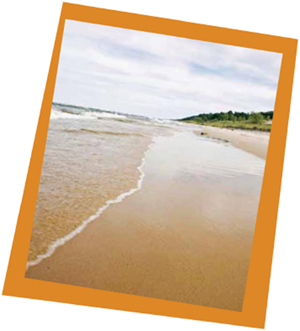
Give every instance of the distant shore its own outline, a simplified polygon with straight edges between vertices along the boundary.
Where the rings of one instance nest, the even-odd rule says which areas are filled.
[[[266,132],[270,132],[273,118],[273,111],[257,112],[253,112],[249,113],[245,112],[239,112],[227,111],[229,112],[208,113],[204,113],[184,118],[179,120],[188,123],[221,128],[234,129],[261,131]]]
[[[270,133],[268,132],[243,130],[239,129],[234,130],[226,128],[220,128],[209,126],[202,126],[201,129],[193,131],[197,134],[202,134],[214,138],[225,140],[232,144],[232,145],[245,151],[255,155],[263,159],[266,159],[267,155]]]

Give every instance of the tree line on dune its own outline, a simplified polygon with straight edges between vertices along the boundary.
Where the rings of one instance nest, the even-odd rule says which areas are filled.
[[[273,119],[273,111],[261,112],[254,112],[250,113],[242,112],[234,112],[230,110],[231,111],[225,112],[213,113],[201,114],[181,119],[183,121],[209,122],[227,121],[238,122],[246,121],[252,123],[259,124]]]

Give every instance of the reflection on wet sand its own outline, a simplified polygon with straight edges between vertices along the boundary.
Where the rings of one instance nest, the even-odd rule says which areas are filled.
[[[78,235],[57,249],[52,256],[27,270],[26,277],[105,290],[239,311],[243,309],[242,308],[260,193],[264,169],[264,160],[221,141],[215,141],[199,135],[195,135],[189,126],[172,129],[172,134],[164,135],[151,131],[153,141],[148,152],[142,170],[145,176],[140,190],[129,196],[119,203],[110,205],[98,219],[91,223]],[[98,187],[102,188],[105,184],[101,182]]]

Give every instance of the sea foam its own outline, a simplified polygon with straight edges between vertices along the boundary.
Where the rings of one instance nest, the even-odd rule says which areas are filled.
[[[57,248],[63,245],[68,241],[75,237],[78,234],[83,231],[86,226],[93,221],[100,217],[100,216],[110,205],[122,202],[126,197],[130,196],[136,192],[141,189],[143,181],[145,177],[145,173],[142,170],[145,164],[145,160],[153,142],[152,140],[148,148],[145,152],[140,165],[137,169],[140,173],[139,179],[138,179],[136,187],[131,189],[128,191],[122,193],[114,199],[109,200],[102,206],[98,209],[96,213],[90,216],[86,219],[74,230],[65,236],[56,240],[52,243],[50,245],[45,253],[38,255],[36,259],[31,261],[27,261],[26,270],[30,267],[39,264],[43,260],[51,256]]]
[[[50,118],[51,120],[62,119],[121,119],[123,120],[128,118],[124,115],[122,115],[114,113],[97,111],[98,112],[92,111],[87,111],[75,113],[63,111],[53,108],[51,110],[51,114]]]

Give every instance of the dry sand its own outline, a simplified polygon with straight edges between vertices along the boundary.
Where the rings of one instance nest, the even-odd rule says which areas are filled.
[[[231,143],[234,147],[240,148],[261,158],[266,159],[269,141],[270,133],[266,132],[252,131],[241,130],[235,129],[235,130],[204,126],[201,130],[195,130],[195,132],[200,134],[202,132],[210,137],[214,138],[223,139]]]

